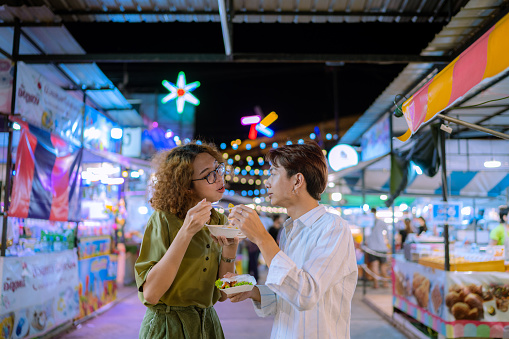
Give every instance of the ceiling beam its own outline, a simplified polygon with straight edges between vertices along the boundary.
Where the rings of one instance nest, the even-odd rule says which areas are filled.
[[[93,62],[112,63],[124,62],[127,63],[162,63],[185,62],[191,63],[196,62],[223,62],[280,63],[318,63],[335,62],[354,63],[377,64],[394,64],[425,63],[446,64],[451,61],[450,57],[444,56],[394,55],[376,54],[288,54],[240,53],[233,54],[229,57],[223,54],[201,53],[192,54],[176,53],[172,54],[166,53],[134,53],[116,54],[109,53],[105,54],[63,54],[41,55],[31,55],[25,54],[19,55],[19,60],[28,63],[46,63],[50,62],[67,63],[89,63]]]
[[[406,18],[410,19],[414,18],[418,18],[448,19],[448,13],[439,14],[431,12],[407,12],[391,11],[381,12],[345,11],[279,11],[235,10],[234,16],[252,15],[285,16],[330,16],[334,17],[343,16],[350,17],[354,16],[365,17],[391,17]],[[209,10],[188,11],[184,10],[152,10],[154,9],[138,10],[134,9],[124,10],[113,8],[114,9],[100,10],[54,10],[54,14],[62,16],[85,15],[187,15],[191,16],[198,15],[219,15],[221,11]]]
[[[225,49],[225,53],[228,58],[231,58],[232,54],[232,48],[230,28],[228,17],[228,14],[226,8],[226,4],[225,0],[218,0],[219,12],[221,24],[223,38]]]

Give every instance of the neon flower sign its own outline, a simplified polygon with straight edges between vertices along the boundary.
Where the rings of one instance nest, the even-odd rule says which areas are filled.
[[[200,104],[200,102],[191,92],[200,86],[200,82],[196,81],[189,84],[186,84],[185,72],[179,72],[176,85],[166,80],[161,81],[163,86],[171,92],[167,95],[161,100],[162,103],[166,103],[172,100],[176,99],[177,111],[180,115],[183,112],[186,101],[196,106]]]

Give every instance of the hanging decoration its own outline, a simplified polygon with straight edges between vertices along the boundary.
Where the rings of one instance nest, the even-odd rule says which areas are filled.
[[[259,132],[270,138],[274,136],[274,131],[267,127],[271,124],[279,117],[275,112],[272,112],[263,119],[258,115],[250,116],[246,116],[241,118],[241,125],[251,125],[250,130],[248,138],[252,140],[256,139],[257,135],[257,132]]]
[[[186,101],[196,106],[200,104],[200,102],[194,95],[190,93],[200,86],[200,82],[196,81],[189,84],[186,84],[185,72],[179,72],[176,85],[166,80],[161,81],[163,86],[171,92],[167,95],[161,100],[162,103],[166,103],[172,100],[176,99],[177,111],[180,115],[184,111],[184,107]]]

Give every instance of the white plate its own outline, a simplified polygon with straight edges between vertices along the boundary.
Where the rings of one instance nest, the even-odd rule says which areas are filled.
[[[219,289],[228,295],[238,293],[245,292],[249,291],[253,289],[254,285],[242,285],[238,286],[229,288],[221,289]]]
[[[207,225],[206,223],[206,225],[211,233],[213,235],[217,237],[220,236],[224,236],[227,238],[233,238],[236,236],[240,239],[246,238],[247,237],[243,234],[242,234],[240,230],[232,228],[228,228],[222,227],[219,225]]]

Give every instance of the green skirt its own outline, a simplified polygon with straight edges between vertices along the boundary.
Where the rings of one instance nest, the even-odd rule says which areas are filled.
[[[141,325],[139,339],[173,338],[178,339],[224,339],[224,335],[217,313],[213,307],[205,308],[200,308],[196,306],[181,307],[175,306],[160,305],[148,307]]]

